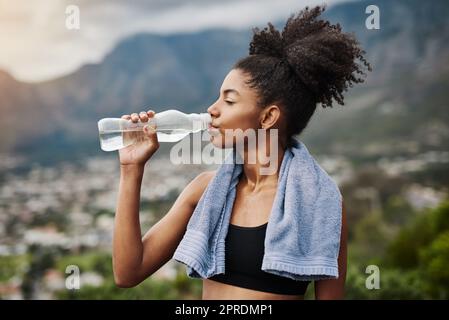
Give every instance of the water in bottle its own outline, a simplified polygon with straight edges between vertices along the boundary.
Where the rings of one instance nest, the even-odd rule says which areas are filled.
[[[98,126],[101,149],[105,151],[114,151],[143,140],[148,139],[143,130],[144,125],[155,125],[157,134],[158,141],[163,142],[175,142],[181,140],[190,133],[206,130],[211,122],[211,116],[207,113],[195,114],[197,113],[186,114],[177,110],[167,110],[155,114],[154,118],[150,118],[148,122],[140,122],[134,123],[130,120],[118,118],[106,118],[102,119],[98,122]]]

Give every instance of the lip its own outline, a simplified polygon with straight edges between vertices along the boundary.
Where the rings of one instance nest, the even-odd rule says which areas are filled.
[[[220,132],[218,128],[211,125],[210,124],[207,130],[207,132],[213,136],[221,134],[220,133]]]

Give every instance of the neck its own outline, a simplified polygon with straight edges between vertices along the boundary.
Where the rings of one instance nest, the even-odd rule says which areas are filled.
[[[277,185],[280,169],[286,148],[286,144],[278,140],[274,140],[274,143],[270,143],[270,137],[267,137],[266,143],[258,143],[258,145],[253,148],[247,146],[246,144],[243,151],[237,151],[243,160],[243,172],[241,180],[251,192],[257,192],[267,187],[274,187]]]

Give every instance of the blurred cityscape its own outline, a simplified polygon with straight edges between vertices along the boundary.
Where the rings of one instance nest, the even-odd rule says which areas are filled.
[[[119,181],[118,159],[113,157],[95,157],[87,159],[84,164],[62,163],[54,167],[33,166],[27,173],[14,173],[14,164],[20,164],[20,159],[2,154],[0,171],[5,173],[0,183],[0,298],[5,299],[56,299],[59,292],[69,291],[65,286],[67,276],[66,267],[72,264],[80,267],[80,279],[81,287],[101,288],[106,285],[113,286],[111,263],[111,254],[115,207]],[[200,172],[214,168],[206,165],[174,165],[166,159],[159,157],[147,163],[142,186],[140,219],[142,234],[164,215],[183,188]],[[413,159],[381,159],[370,168],[375,171],[375,179],[382,179],[389,183],[395,183],[395,178],[424,170],[437,164],[449,165],[449,152],[424,154]],[[428,187],[415,182],[397,184],[398,189],[391,196],[401,199],[411,212],[438,207],[448,194],[447,189]],[[340,156],[317,156],[317,160],[342,188],[343,193],[359,180],[361,173],[356,170],[350,160]],[[350,221],[355,219],[353,215],[357,200],[365,205],[366,215],[385,210],[386,202],[380,198],[382,192],[374,184],[366,183],[371,186],[358,186],[345,201],[349,211]],[[185,276],[185,268],[172,260],[147,281],[174,281]],[[371,243],[371,248],[382,246],[389,239],[375,239],[376,243]],[[352,243],[357,242],[357,234],[350,237]],[[365,252],[373,258],[378,257],[375,252]],[[363,216],[357,210],[354,215]],[[150,290],[146,298],[152,298]]]
[[[0,266],[0,297],[8,299],[24,299],[21,287],[28,267],[27,255],[34,249],[56,248],[61,249],[65,256],[89,252],[103,252],[107,254],[111,253],[115,206],[117,197],[119,178],[118,159],[97,157],[88,159],[84,165],[78,166],[72,163],[62,163],[56,167],[33,166],[26,174],[19,175],[6,173],[0,183],[0,263],[6,261],[8,256],[21,261],[17,264],[25,268],[9,270],[17,274],[8,280],[7,272]],[[209,167],[202,165],[177,166],[164,159],[156,159],[147,164],[142,186],[140,219],[143,233],[170,207],[171,203],[187,184],[198,174]],[[54,291],[65,288],[65,272],[54,267],[43,270],[42,279],[33,279],[32,287],[40,287],[29,297],[39,299],[54,299]],[[81,272],[81,284],[86,285],[99,286],[104,282],[104,276],[95,271]],[[15,163],[21,163],[18,158],[2,155],[0,165],[0,172],[13,171]],[[154,277],[173,278],[176,274],[174,263],[168,263]]]

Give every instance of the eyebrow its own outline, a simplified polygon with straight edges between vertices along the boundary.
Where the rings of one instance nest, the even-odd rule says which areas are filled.
[[[234,93],[238,95],[240,95],[238,91],[234,89],[227,89],[223,91],[224,95],[228,94],[229,93]]]

